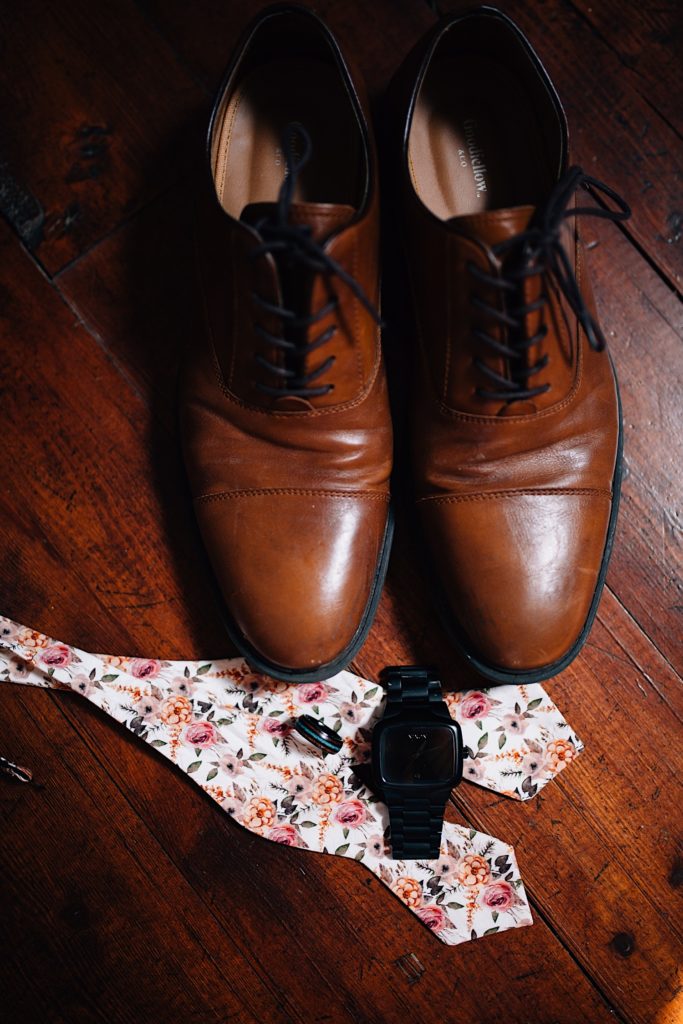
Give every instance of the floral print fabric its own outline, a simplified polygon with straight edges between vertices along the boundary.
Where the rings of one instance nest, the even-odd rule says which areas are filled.
[[[74,691],[92,702],[176,764],[242,826],[273,842],[354,859],[366,866],[443,942],[453,944],[533,923],[512,846],[462,825],[445,822],[440,857],[435,861],[396,861],[389,856],[387,808],[353,770],[369,760],[372,725],[383,714],[383,688],[345,670],[325,682],[288,685],[253,672],[242,658],[211,661],[171,661],[90,654],[0,616],[0,680]],[[517,799],[527,800],[575,758],[583,746],[541,687],[532,684],[444,695],[452,714],[461,724],[466,750],[464,778]],[[301,713],[312,713],[338,732],[344,743],[339,754],[324,756],[293,730],[293,720]]]
[[[584,746],[540,684],[505,685],[485,690],[444,694],[451,714],[461,725],[465,754],[463,779],[516,799],[526,800],[534,796],[578,755]]]

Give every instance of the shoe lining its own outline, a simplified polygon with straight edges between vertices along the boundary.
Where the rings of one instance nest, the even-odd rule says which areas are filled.
[[[360,142],[358,124],[336,67],[324,62],[308,58],[273,60],[250,71],[235,90],[216,129],[213,149],[214,177],[218,198],[225,211],[238,219],[251,203],[276,201],[284,172],[284,160],[281,147],[282,132],[288,123],[298,121],[304,125],[312,139],[312,155],[299,177],[293,201],[357,205],[361,183]]]
[[[453,53],[433,61],[418,93],[409,136],[408,155],[410,172],[415,190],[429,210],[442,220],[489,210],[528,204],[535,205],[542,200],[556,171],[547,155],[540,123],[528,92],[520,81],[501,63],[476,54]]]

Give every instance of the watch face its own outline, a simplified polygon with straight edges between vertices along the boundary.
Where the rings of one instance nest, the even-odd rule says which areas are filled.
[[[384,783],[397,785],[416,784],[445,784],[454,777],[456,770],[456,744],[454,732],[449,726],[417,724],[397,724],[386,729],[381,737],[380,758],[381,773]]]

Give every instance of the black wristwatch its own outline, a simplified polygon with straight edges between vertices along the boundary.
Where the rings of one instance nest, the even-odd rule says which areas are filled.
[[[460,725],[452,719],[442,696],[440,680],[433,669],[417,666],[388,667],[381,675],[388,692],[384,716],[374,728],[372,736],[372,764],[374,785],[389,809],[392,853],[394,859],[434,859],[439,857],[444,811],[451,790],[462,778],[463,746]]]

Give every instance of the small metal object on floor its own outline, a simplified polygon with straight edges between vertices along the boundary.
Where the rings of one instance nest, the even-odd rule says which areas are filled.
[[[407,976],[409,984],[414,984],[420,980],[425,971],[425,968],[414,953],[407,953],[397,959],[395,963],[403,972]]]
[[[29,768],[18,765],[4,757],[0,756],[0,773],[13,780],[25,783],[33,783],[33,773]]]

